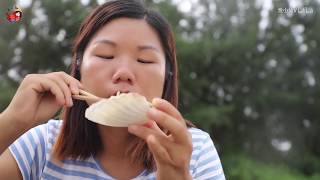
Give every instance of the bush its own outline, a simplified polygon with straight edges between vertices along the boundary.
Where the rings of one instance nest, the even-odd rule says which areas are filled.
[[[222,157],[222,161],[225,173],[227,179],[232,180],[313,180],[320,179],[320,174],[318,173],[311,176],[307,176],[296,171],[289,169],[286,165],[276,164],[266,164],[253,159],[243,154],[229,154]]]

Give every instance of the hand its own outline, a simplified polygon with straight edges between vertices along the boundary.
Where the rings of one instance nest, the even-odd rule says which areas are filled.
[[[30,128],[42,123],[48,120],[63,106],[72,106],[72,101],[71,94],[79,94],[79,89],[82,85],[78,80],[72,77],[64,72],[52,72],[54,73],[42,74],[31,74],[26,76],[21,83],[14,97],[9,105],[2,114],[6,117],[11,119],[13,123],[20,124]]]
[[[193,147],[192,146],[192,141],[190,133],[188,131],[185,121],[179,112],[175,107],[165,100],[156,98],[152,101],[153,107],[148,111],[147,115],[151,120],[147,124],[143,125],[133,125],[128,128],[129,132],[143,139],[147,142],[148,146],[154,157],[156,163],[157,169],[157,180],[173,179],[177,180],[181,179],[185,180],[188,179],[192,179],[189,173],[189,165],[191,157]],[[158,126],[157,124],[169,131],[169,135],[165,134]]]

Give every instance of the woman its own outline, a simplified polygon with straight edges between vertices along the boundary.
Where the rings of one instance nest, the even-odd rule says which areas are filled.
[[[177,66],[174,41],[172,32],[167,22],[158,13],[148,10],[139,2],[130,0],[109,1],[95,9],[87,18],[82,25],[74,43],[72,68],[70,76],[63,72],[56,72],[45,74],[35,74],[27,75],[23,80],[10,104],[0,116],[0,149],[1,153],[0,164],[0,179],[139,179],[161,179],[165,180],[174,179],[225,179],[220,161],[212,141],[207,133],[193,127],[191,123],[184,120],[178,110]],[[124,93],[135,92],[144,96],[154,105],[147,114],[149,121],[143,125],[133,125],[127,128],[119,128],[100,125],[87,120],[84,116],[84,112],[90,102],[71,99],[73,94],[79,94],[79,89],[84,89],[98,96],[107,98],[119,91]],[[63,121],[49,120],[63,105],[64,106]]]

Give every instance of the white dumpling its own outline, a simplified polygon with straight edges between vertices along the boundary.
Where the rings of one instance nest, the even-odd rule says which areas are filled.
[[[111,97],[107,99],[103,99],[93,104],[86,109],[85,116],[88,120],[104,125],[108,126],[119,127],[127,127],[132,124],[144,124],[148,121],[146,114],[150,107],[151,109],[151,103],[147,101],[145,97],[140,95],[136,93],[123,93],[115,96],[111,96]]]

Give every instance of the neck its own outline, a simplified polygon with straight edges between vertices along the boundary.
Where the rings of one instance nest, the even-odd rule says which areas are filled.
[[[118,128],[98,125],[98,129],[100,134],[103,145],[103,149],[101,153],[97,157],[103,169],[116,179],[131,179],[139,175],[143,171],[144,167],[142,163],[136,162],[132,162],[130,158],[126,155],[126,151],[128,148],[133,136],[129,133],[127,128]]]
[[[103,151],[102,156],[112,157],[117,158],[125,158],[125,152],[127,148],[130,141],[131,134],[129,134],[128,129],[125,127],[113,127],[98,125],[99,134],[100,134],[103,145]]]

